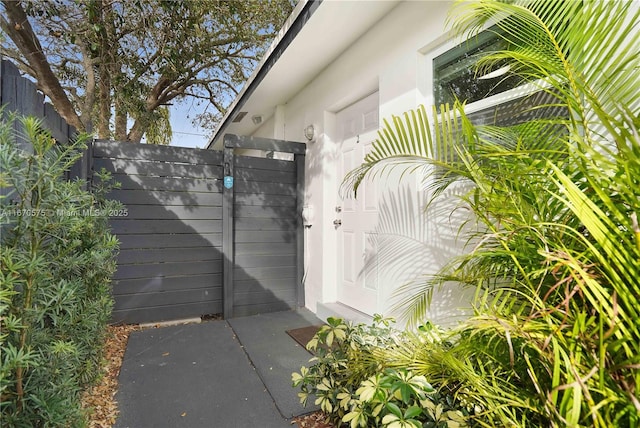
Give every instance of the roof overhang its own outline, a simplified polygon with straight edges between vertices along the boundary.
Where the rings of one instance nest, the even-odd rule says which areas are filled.
[[[222,149],[223,134],[251,135],[264,123],[274,115],[276,106],[284,104],[301,90],[342,53],[398,4],[397,0],[378,1],[364,0],[337,1],[327,0],[322,1],[302,0],[296,7],[259,64],[227,111],[208,144],[208,149]],[[247,112],[241,120],[237,120],[241,112]],[[258,124],[253,121],[254,116],[262,119]]]

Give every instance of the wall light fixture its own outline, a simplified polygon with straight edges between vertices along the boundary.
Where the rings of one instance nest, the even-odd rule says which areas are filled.
[[[310,142],[314,139],[315,129],[312,123],[311,125],[306,126],[303,131],[305,138]]]

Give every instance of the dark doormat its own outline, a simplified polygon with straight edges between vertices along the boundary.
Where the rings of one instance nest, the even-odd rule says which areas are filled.
[[[305,349],[307,344],[319,330],[323,325],[313,325],[310,326],[289,330],[285,332],[291,336],[291,337]]]

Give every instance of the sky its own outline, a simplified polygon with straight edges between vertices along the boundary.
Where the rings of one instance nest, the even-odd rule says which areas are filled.
[[[204,110],[204,106],[199,106],[190,100],[186,100],[172,106],[170,112],[170,120],[172,127],[173,137],[170,145],[173,146],[199,148],[206,148],[210,136],[213,132],[213,129],[206,129],[198,127],[192,124],[192,119]]]

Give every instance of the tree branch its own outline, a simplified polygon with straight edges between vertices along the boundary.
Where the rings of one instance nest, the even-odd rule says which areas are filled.
[[[33,77],[37,80],[39,89],[50,98],[55,108],[67,123],[79,130],[85,130],[85,125],[77,114],[65,92],[50,66],[23,8],[19,1],[3,0],[2,2],[5,8],[7,19],[3,16],[0,20],[0,27],[8,35],[19,50],[23,54],[34,73]]]
[[[80,117],[85,125],[85,130],[90,133],[93,132],[92,115],[94,106],[96,99],[96,74],[94,68],[94,62],[90,56],[90,54],[84,43],[80,43],[79,46],[82,53],[82,64],[86,74],[86,83],[84,97],[84,102],[80,103],[79,106],[81,112]]]
[[[25,62],[19,52],[5,49],[2,49],[2,54],[13,61],[14,63],[21,72],[30,76],[32,76],[35,74],[33,70],[29,65],[29,64]]]

